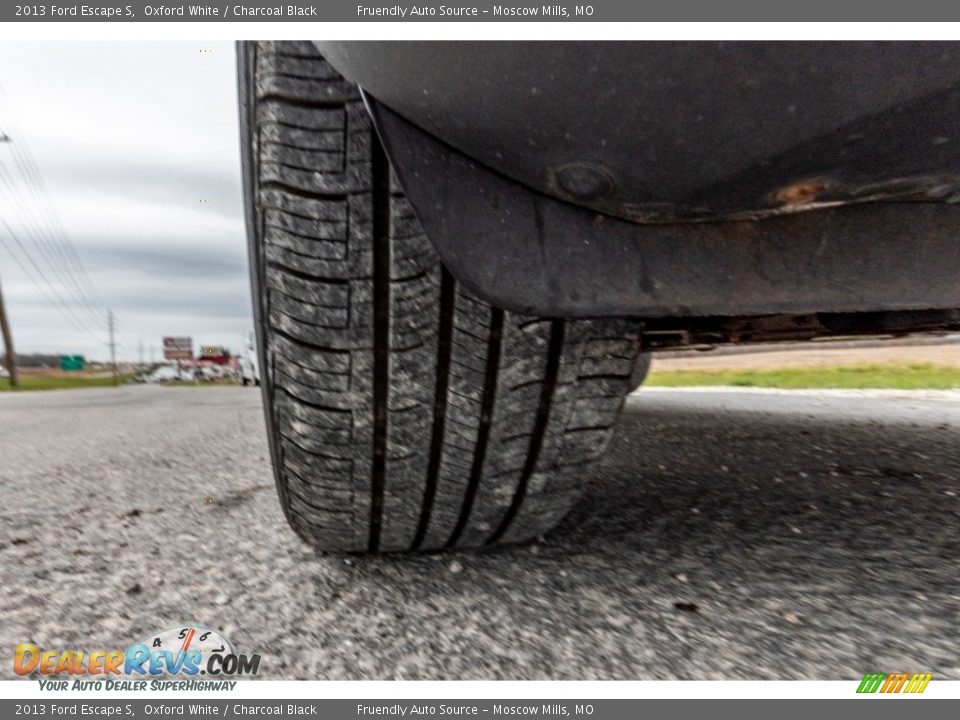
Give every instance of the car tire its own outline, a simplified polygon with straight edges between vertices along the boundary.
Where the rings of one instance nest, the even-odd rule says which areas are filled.
[[[652,363],[652,353],[648,352],[642,352],[639,356],[631,376],[631,391],[638,389],[645,381],[649,373]]]
[[[435,550],[525,541],[549,531],[576,503],[589,476],[588,467],[602,455],[630,384],[640,345],[640,324],[631,320],[566,320],[522,316],[494,308],[465,290],[442,266],[399,186],[371,124],[358,88],[341,77],[308,42],[260,42],[239,44],[243,164],[252,280],[265,412],[278,491],[288,521],[299,535],[321,550],[355,552]]]

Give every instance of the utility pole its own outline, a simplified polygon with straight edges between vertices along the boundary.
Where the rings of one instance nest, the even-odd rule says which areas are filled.
[[[11,387],[18,387],[19,383],[19,372],[17,367],[11,331],[6,313],[5,306],[3,301],[2,288],[0,288],[0,334],[3,340],[6,358],[6,366],[11,378],[9,378]],[[0,143],[9,143],[13,141],[4,131],[0,137]]]
[[[144,364],[144,351],[143,342],[141,338],[139,341],[139,369],[143,370],[142,369]]]
[[[19,372],[17,367],[11,331],[7,317],[3,300],[2,288],[0,288],[0,333],[2,337],[4,345],[6,358],[6,366],[10,376],[9,378],[11,387],[19,387]]]
[[[108,310],[108,316],[109,342],[111,357],[111,362],[113,377],[113,385],[118,386],[118,374],[115,351],[116,347],[114,334],[115,330],[115,319],[112,310]]]

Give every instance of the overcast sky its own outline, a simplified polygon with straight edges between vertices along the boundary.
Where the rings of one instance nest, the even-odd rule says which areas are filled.
[[[159,359],[163,335],[192,335],[196,344],[221,344],[239,350],[244,334],[252,328],[240,183],[234,50],[232,43],[141,42],[137,43],[4,43],[0,47],[0,82],[6,102],[0,99],[0,125],[14,140],[29,145],[56,210],[103,302],[115,312],[122,346],[117,350],[122,359],[136,359],[141,339],[147,360],[153,347]],[[26,276],[7,250],[0,244],[0,278],[18,352],[65,352],[107,358],[105,321],[94,331],[94,318],[79,305],[75,312],[102,341],[73,326]],[[46,257],[29,243],[30,210],[7,185],[0,185],[0,213],[39,262]],[[9,143],[0,143],[0,160],[13,181],[20,181]],[[62,286],[61,295],[75,298],[78,293]],[[0,236],[12,244],[6,228],[0,222]],[[12,109],[19,133],[10,127]]]

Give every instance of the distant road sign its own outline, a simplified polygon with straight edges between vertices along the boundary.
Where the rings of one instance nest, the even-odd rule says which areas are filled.
[[[184,337],[164,337],[163,342],[164,358],[168,360],[189,360],[193,358],[193,344],[192,337],[182,336]]]
[[[62,371],[73,372],[83,371],[85,367],[85,358],[82,356],[76,356],[60,355],[60,367]]]

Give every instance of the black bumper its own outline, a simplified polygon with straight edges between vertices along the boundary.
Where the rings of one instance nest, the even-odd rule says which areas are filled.
[[[382,139],[422,223],[450,270],[479,296],[508,309],[545,315],[636,315],[658,317],[884,311],[960,307],[960,65],[960,45],[930,43],[746,43],[721,45],[700,43],[322,43],[323,50],[340,69],[364,86]]]

